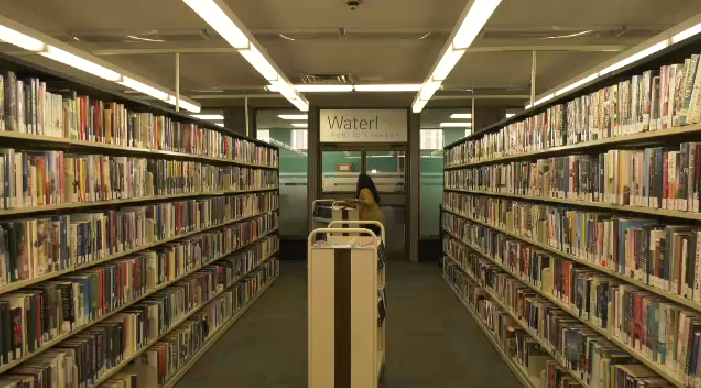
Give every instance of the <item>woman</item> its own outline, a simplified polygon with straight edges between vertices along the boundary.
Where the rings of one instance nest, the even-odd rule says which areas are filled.
[[[377,221],[384,225],[384,217],[378,206],[380,199],[375,185],[370,176],[364,173],[361,173],[357,183],[355,196],[358,198],[347,202],[359,204],[359,220],[364,221]],[[374,225],[361,225],[361,226],[372,230],[378,237],[381,236],[381,227]]]

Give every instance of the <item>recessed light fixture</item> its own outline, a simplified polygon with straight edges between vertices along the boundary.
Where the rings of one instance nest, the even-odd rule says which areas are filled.
[[[302,128],[307,128],[308,126],[308,124],[306,123],[295,123],[291,124],[293,127]]]
[[[223,120],[224,118],[224,116],[223,115],[213,114],[195,114],[190,116],[200,119],[207,120]]]
[[[374,169],[372,170],[371,171],[372,174],[376,174],[377,172],[378,171]]]
[[[308,117],[308,115],[304,114],[281,114],[277,116],[282,119],[291,120],[306,120]]]
[[[464,128],[468,128],[472,127],[472,124],[470,123],[442,123],[441,122],[440,127],[453,127]]]
[[[455,113],[457,114],[453,114],[449,117],[452,119],[470,119],[472,118],[472,114],[470,113],[463,114],[459,113]]]

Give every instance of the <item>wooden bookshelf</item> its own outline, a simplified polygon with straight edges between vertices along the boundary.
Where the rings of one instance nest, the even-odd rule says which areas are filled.
[[[56,345],[62,341],[81,332],[83,330],[102,321],[143,300],[147,297],[157,292],[199,270],[205,266],[231,255],[256,243],[265,237],[277,231],[273,230],[260,236],[251,242],[233,250],[195,268],[170,281],[160,284],[153,289],[148,291],[141,296],[128,303],[93,321],[75,328],[71,331],[61,335],[42,346],[31,353],[27,353],[22,357],[10,363],[0,366],[0,373],[7,371],[36,356]],[[274,252],[258,264],[254,269],[271,257],[272,257],[278,252]],[[194,310],[188,316],[198,311]]]
[[[466,167],[489,164],[495,164],[507,161],[530,159],[568,152],[574,153],[596,147],[609,147],[632,144],[654,140],[663,140],[670,137],[686,135],[701,135],[701,124],[690,125],[649,131],[635,134],[610,137],[592,141],[587,141],[576,144],[556,147],[552,147],[545,149],[520,153],[518,154],[480,160],[464,163],[445,166],[445,170],[461,169]]]
[[[489,340],[492,345],[502,358],[507,366],[509,367],[514,375],[524,387],[531,388],[539,388],[538,384],[530,379],[525,369],[519,365],[505,353],[502,347],[492,333],[490,329],[486,327],[477,313],[475,313],[471,306],[463,300],[460,294],[453,288],[448,279],[444,277],[444,280],[448,283],[448,287],[454,294],[465,308],[470,314],[475,322]]]
[[[5,210],[0,210],[0,217],[4,216],[25,214],[49,212],[60,211],[69,209],[120,205],[129,204],[171,200],[179,198],[209,197],[225,195],[230,195],[252,193],[260,192],[277,191],[277,187],[273,188],[244,190],[232,190],[208,192],[199,192],[148,196],[125,199],[102,201],[67,203],[47,205],[23,207]]]
[[[701,220],[701,213],[676,211],[649,207],[626,205],[619,205],[602,202],[592,202],[567,199],[563,199],[541,196],[517,194],[503,193],[488,191],[475,190],[453,189],[445,188],[443,191],[468,193],[472,194],[494,196],[498,197],[517,198],[533,201],[562,204],[576,206],[597,208],[598,209],[609,209],[613,211],[628,212],[643,214],[647,214],[662,217],[670,217],[694,220]]]
[[[570,89],[564,86],[543,103],[476,131],[471,135],[444,147],[444,169],[446,180],[450,179],[451,187],[444,187],[444,193],[465,193],[473,196],[472,204],[495,204],[494,199],[512,199],[523,203],[524,212],[535,209],[527,205],[553,205],[561,209],[609,215],[615,219],[591,224],[566,227],[561,239],[562,248],[552,247],[548,239],[519,228],[513,224],[482,217],[490,212],[470,211],[444,204],[441,216],[453,215],[469,222],[464,231],[455,229],[462,222],[455,218],[455,225],[441,222],[441,237],[454,239],[494,264],[584,324],[638,361],[670,383],[681,388],[697,382],[701,374],[686,357],[698,353],[698,344],[688,345],[665,364],[653,360],[649,346],[643,342],[640,351],[614,328],[600,328],[593,317],[581,316],[547,289],[541,289],[480,249],[485,242],[470,238],[466,241],[451,232],[494,232],[515,240],[515,246],[525,246],[548,253],[558,265],[568,263],[567,271],[552,276],[570,286],[582,286],[582,276],[589,276],[593,282],[608,282],[624,285],[616,293],[618,299],[634,294],[643,301],[643,307],[622,301],[631,311],[623,312],[629,323],[632,315],[637,328],[657,333],[658,325],[672,332],[689,327],[689,323],[673,321],[666,326],[656,317],[641,324],[639,313],[657,302],[670,306],[669,320],[677,319],[680,311],[696,317],[701,311],[697,288],[699,269],[697,232],[701,231],[701,213],[640,206],[578,200],[590,196],[552,197],[541,191],[542,195],[523,194],[530,173],[538,179],[551,179],[554,185],[566,187],[568,183],[566,174],[575,182],[573,190],[602,193],[613,188],[619,195],[642,195],[641,190],[655,190],[655,198],[687,200],[698,196],[698,143],[701,133],[697,102],[689,99],[692,92],[698,93],[698,62],[697,49],[701,34],[673,45],[674,32],[656,41],[668,40],[668,47],[623,68],[608,72],[609,63],[588,71],[573,81],[588,80]],[[607,252],[618,248],[606,262],[590,258],[582,244],[601,241],[605,238]],[[498,187],[467,185],[478,177],[490,179],[508,177],[507,181],[520,189],[504,192]],[[517,322],[546,350],[551,350],[486,287],[481,288]],[[582,241],[575,250],[567,247],[566,238]],[[650,248],[640,241],[650,242],[651,229],[658,238]],[[555,271],[552,258],[542,262],[546,269]],[[569,213],[557,210],[552,217],[571,217]],[[597,159],[597,155],[611,150],[626,150],[632,152],[612,152]],[[469,276],[471,272],[443,251],[452,260]],[[679,331],[685,335],[683,342],[698,334]],[[604,188],[596,177],[604,171]],[[625,266],[618,267],[619,256],[625,256]],[[586,388],[580,373],[571,373]],[[620,221],[622,230],[608,228]],[[559,221],[543,223],[555,229]],[[657,289],[665,282],[675,286]],[[640,224],[651,218],[653,226]],[[611,298],[603,297],[611,309]],[[509,167],[509,162],[526,162]],[[678,347],[676,340],[666,346]],[[467,199],[453,198],[456,204]],[[523,166],[523,174],[513,169]],[[538,269],[528,269],[535,277]],[[650,260],[657,260],[652,271]],[[636,263],[631,269],[630,258]]]
[[[157,241],[151,244],[131,249],[94,261],[82,264],[75,267],[59,271],[53,272],[34,278],[10,283],[0,288],[0,295],[6,293],[20,289],[27,286],[58,277],[64,274],[92,267],[96,265],[127,256],[136,252],[148,249],[174,241],[192,236],[209,230],[236,223],[277,211],[277,209],[263,212],[229,221],[180,235]],[[267,232],[264,236],[271,234]]]
[[[42,355],[41,360],[51,353],[46,351],[69,341],[77,340],[75,336],[100,323],[113,322],[109,319],[127,311],[137,303],[147,301],[170,287],[176,286],[179,282],[192,276],[207,266],[224,259],[242,250],[251,248],[269,236],[279,234],[279,148],[264,141],[240,135],[234,130],[218,126],[210,122],[198,119],[187,114],[176,112],[168,107],[160,104],[140,100],[131,95],[110,90],[71,77],[32,63],[0,53],[0,69],[15,72],[18,80],[37,79],[47,84],[46,91],[56,96],[57,100],[47,99],[48,108],[44,111],[30,112],[25,119],[29,127],[29,116],[37,124],[34,128],[44,128],[41,123],[46,122],[46,130],[38,133],[57,133],[65,128],[64,132],[70,128],[75,131],[76,125],[89,133],[93,133],[98,141],[80,140],[59,136],[49,136],[5,130],[0,130],[0,143],[3,148],[10,148],[23,151],[60,151],[113,157],[118,156],[124,156],[164,160],[199,161],[219,167],[239,166],[268,172],[272,170],[271,174],[277,174],[277,182],[273,182],[269,187],[259,189],[243,190],[220,190],[208,192],[188,192],[176,194],[145,196],[133,198],[103,201],[64,203],[48,205],[28,206],[0,210],[0,222],[10,222],[17,219],[29,219],[41,217],[48,215],[68,215],[76,213],[102,212],[109,210],[115,210],[122,205],[128,205],[175,201],[188,198],[194,199],[229,195],[273,192],[277,194],[277,207],[272,202],[268,202],[270,210],[233,219],[203,228],[199,228],[202,224],[190,223],[189,226],[195,226],[196,230],[163,239],[111,255],[86,263],[21,281],[10,282],[0,287],[0,298],[4,298],[3,303],[7,300],[26,300],[17,296],[19,292],[47,281],[65,279],[64,276],[73,274],[74,272],[91,268],[123,258],[145,250],[154,248],[202,233],[229,225],[252,220],[256,217],[277,213],[276,221],[268,220],[273,223],[259,224],[260,231],[266,224],[269,230],[256,236],[253,240],[198,265],[189,259],[178,258],[177,263],[189,263],[195,267],[187,270],[170,280],[157,285],[150,289],[146,288],[143,294],[138,296],[98,318],[78,326],[78,320],[72,318],[65,321],[72,321],[72,330],[59,335],[37,347],[30,353],[26,345],[30,340],[29,330],[34,330],[34,336],[40,336],[49,329],[28,328],[26,322],[20,327],[24,332],[23,338],[25,351],[23,356],[6,364],[0,366],[0,373],[13,373],[13,368],[20,366],[36,366],[36,356]],[[202,148],[212,148],[212,142],[215,148],[224,146],[225,141],[220,139],[218,134],[229,136],[227,140],[229,149],[222,149],[217,153],[197,150],[193,153],[133,147],[102,143],[98,138],[105,136],[104,132],[125,134],[129,137],[142,139],[159,135],[161,140],[165,138],[167,144],[177,144],[182,147],[174,149],[186,149],[184,145],[188,143],[185,134],[198,134],[201,138]],[[212,298],[205,302],[185,313],[162,334],[153,339],[147,344],[130,355],[125,355],[119,364],[106,371],[101,371],[100,378],[91,383],[96,388],[108,380],[142,354],[150,347],[175,330],[190,317],[200,311],[246,276],[261,266],[278,253],[278,249],[269,249],[273,251],[263,257],[257,257],[262,261],[235,279],[230,286],[210,293]],[[277,278],[277,273],[274,278],[270,279],[259,291],[256,295],[252,295],[250,300],[226,322],[206,338],[207,342],[199,352],[189,362],[187,367],[177,371],[178,376],[182,376],[212,344],[232,326],[237,320]],[[162,125],[158,126],[154,125],[152,115],[150,124],[143,121],[149,115],[132,115],[132,113],[149,114],[156,116],[165,116],[165,120],[160,118],[161,122],[175,122],[183,124],[194,124],[200,129],[206,129],[215,133],[205,131],[191,132],[194,128],[167,124],[164,131]],[[116,118],[111,122],[112,126],[108,126],[110,117],[100,104],[90,105],[94,100],[104,103],[105,107],[110,103],[122,104],[119,108],[122,115],[118,124]],[[50,117],[49,112],[55,113],[53,108],[59,108],[59,104],[68,111],[64,111],[75,116],[62,116],[73,122],[65,122],[65,126],[59,129],[59,121],[49,121]],[[69,96],[68,92],[76,92],[78,96],[89,96],[89,102],[79,108],[71,104],[75,103],[79,100]],[[52,165],[53,171],[49,169],[48,164],[42,172],[45,176],[54,171],[63,174],[63,164]],[[21,183],[22,169],[22,164],[18,164],[20,167],[17,179],[19,190],[17,195],[21,195],[22,189]],[[31,181],[24,177],[25,187],[25,193],[30,190],[27,186],[33,189],[28,182],[42,182],[32,177]],[[21,124],[22,119],[17,120],[19,113],[15,110],[15,129],[24,128]],[[75,248],[72,242],[63,242],[68,249]],[[54,291],[42,292],[42,298],[48,295],[54,295]],[[29,316],[29,311],[19,310],[22,317]],[[140,117],[143,127],[133,127]],[[210,250],[207,256],[211,257],[220,252]],[[30,94],[24,97],[42,99],[41,95],[35,96]],[[95,112],[85,113],[88,106],[91,110],[95,106]],[[246,213],[251,211],[258,212],[256,208],[246,208]],[[155,132],[147,134],[143,128],[149,128]],[[59,94],[72,102],[65,103],[58,94]],[[3,83],[7,86],[10,82],[6,76]],[[231,154],[232,158],[222,157],[213,157]],[[27,233],[27,240],[32,242],[31,234]],[[249,174],[249,182],[253,182],[253,174]],[[61,260],[66,259],[62,251],[60,255]],[[74,264],[69,260],[67,265],[61,262],[62,266]],[[1,261],[2,269],[5,270],[5,262]],[[81,110],[85,116],[76,116]],[[69,228],[67,240],[71,240]],[[45,257],[56,257],[47,253]],[[120,282],[124,280],[127,275],[123,275]],[[88,138],[84,132],[82,138]],[[232,244],[236,241],[242,241],[231,239]],[[78,291],[71,291],[72,296]],[[130,121],[136,116],[135,122]],[[36,298],[40,297],[37,290]],[[178,379],[171,379],[172,383]],[[92,246],[91,250],[97,252]],[[27,167],[29,162],[24,162]],[[25,172],[28,177],[30,172]],[[121,177],[126,182],[127,178]],[[10,259],[15,261],[15,256]],[[99,309],[95,314],[100,314]],[[263,151],[258,147],[264,147]],[[8,262],[8,268],[12,268]],[[144,286],[147,280],[143,280]],[[276,165],[272,165],[274,160]],[[201,213],[203,218],[205,213]],[[89,288],[86,293],[90,292]]]
[[[163,386],[163,388],[173,388],[177,383],[199,360],[227,331],[230,327],[234,325],[239,318],[247,311],[249,307],[253,305],[264,292],[278,279],[279,275],[276,275],[244,306],[236,313],[224,324],[206,339],[206,342],[192,358],[167,381]]]
[[[0,131],[0,142],[8,141],[9,145],[35,142],[39,142],[44,146],[48,145],[82,151],[89,150],[94,150],[98,152],[106,150],[116,151],[120,151],[143,154],[145,156],[163,156],[173,158],[223,163],[263,169],[278,169],[264,164],[249,163],[241,160],[233,159],[209,157],[203,155],[172,151],[115,145],[92,141],[71,139],[60,137],[25,134],[19,133],[12,131]]]
[[[578,376],[576,372],[568,368],[564,364],[559,361],[558,357],[553,350],[551,345],[542,340],[538,335],[532,333],[529,326],[520,319],[495,295],[493,291],[483,286],[485,292],[490,295],[492,301],[498,304],[503,310],[505,312],[528,333],[530,337],[534,339],[552,358],[552,359],[557,361],[562,368],[568,371],[571,376],[581,384],[583,388],[589,388],[588,384]],[[459,262],[445,252],[442,254],[447,257],[465,274],[478,284],[482,285],[481,280],[477,278],[471,273],[462,267]],[[497,264],[493,260],[489,259],[489,261]],[[513,275],[512,271],[506,271],[509,273]],[[520,278],[514,276],[514,277],[520,281]],[[504,269],[501,265],[500,268]]]
[[[622,349],[673,384],[680,388],[686,388],[686,386],[678,377],[674,376],[672,371],[665,366],[648,359],[636,349],[625,343],[607,331],[574,313],[558,299],[541,290],[529,282],[523,280],[515,273],[499,262],[476,247],[463,241],[455,235],[448,233],[460,243],[478,253],[491,262],[495,264],[546,299],[555,304],[561,309],[588,326],[607,339]]]
[[[473,218],[451,210],[445,209],[445,212],[447,212],[479,224],[486,226],[510,236],[551,252],[556,255],[581,264],[636,286],[647,291],[657,294],[671,301],[685,306],[696,311],[701,312],[701,304],[695,302],[684,298],[679,295],[660,289],[619,273],[610,269],[599,266],[585,259],[580,258],[576,256],[568,254],[546,244],[524,237],[509,230],[501,227],[494,226],[481,220]]]

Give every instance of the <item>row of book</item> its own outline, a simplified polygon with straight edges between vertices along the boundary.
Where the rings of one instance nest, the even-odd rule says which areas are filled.
[[[175,374],[181,371],[212,339],[214,335],[225,329],[225,325],[231,321],[269,282],[277,276],[279,269],[277,260],[264,263],[259,270],[254,271],[237,284],[231,291],[226,293],[216,301],[211,303],[190,318],[187,323],[181,326],[143,353],[135,361],[135,365],[128,371],[137,376],[137,385],[147,387],[156,387],[160,388],[172,382]],[[179,356],[173,358],[174,353]]]
[[[584,211],[563,206],[555,206],[497,198],[446,193],[446,208],[474,220],[506,230],[517,236],[563,254],[573,256],[595,268],[610,270],[620,275],[701,304],[701,245],[699,241],[701,230],[697,225],[671,225],[662,223],[655,219],[623,217],[605,213]],[[446,214],[445,220],[458,226],[468,225],[470,221],[462,217]]]
[[[508,355],[518,360],[521,368],[538,383],[537,387],[578,387],[601,388],[653,387],[658,388],[674,386],[609,341],[603,336],[598,334],[549,301],[497,266],[485,260],[467,248],[451,248],[451,255],[460,255],[460,262],[444,256],[443,260],[444,272],[454,287],[460,287],[461,293],[479,314],[484,324],[492,330],[495,338],[499,339]]]
[[[224,239],[225,230],[219,230],[193,237],[152,250],[146,251],[118,260],[68,274],[64,276],[13,292],[0,295],[0,350],[0,365],[8,364],[34,353],[45,350],[50,341],[71,336],[59,345],[74,341],[123,317],[131,311],[166,296],[171,301],[157,310],[192,311],[192,305],[186,302],[205,301],[228,286],[233,280],[259,264],[279,249],[279,240],[275,234],[257,240],[256,234],[245,236],[233,249]],[[163,330],[171,326],[167,317],[152,322],[152,327],[160,322],[160,329],[152,332],[162,334]],[[131,349],[135,351],[146,344],[138,335],[132,338],[137,341]],[[145,301],[133,304],[150,294]],[[120,330],[113,334],[123,335],[124,331]]]
[[[8,209],[66,203],[120,200],[162,195],[216,192],[221,191],[256,190],[273,189],[277,187],[278,173],[274,170],[211,164],[193,161],[154,159],[116,156],[73,154],[60,151],[25,151],[10,149],[0,149],[0,209]]]
[[[25,134],[49,136],[127,147],[178,152],[274,167],[278,167],[278,151],[274,148],[258,145],[252,141],[227,135],[219,130],[203,128],[191,123],[179,122],[167,116],[136,112],[119,103],[98,100],[73,91],[59,90],[51,91],[51,87],[37,78],[19,80],[14,72],[7,71],[0,74],[0,131],[10,131]]]
[[[94,325],[80,334],[60,343],[42,354],[0,376],[0,387],[15,387],[39,386],[47,388],[85,388],[98,386],[104,382],[106,388],[129,375],[143,382],[136,386],[157,386],[143,383],[152,377],[159,379],[162,371],[170,372],[177,367],[183,367],[185,360],[190,358],[219,330],[258,295],[277,274],[278,264],[275,258],[267,258],[259,267],[242,277],[237,277],[227,269],[227,278],[223,281],[220,275],[221,267],[208,266],[126,310],[115,315],[107,321]],[[132,358],[136,358],[136,365],[130,368],[125,364]],[[125,367],[124,372],[113,374]],[[156,373],[149,373],[152,367]]]
[[[569,102],[548,107],[544,112],[506,126],[495,133],[486,134],[479,139],[467,140],[447,151],[445,158],[446,166],[516,155],[550,148],[651,131],[664,131],[674,127],[701,123],[701,74],[699,70],[699,54],[693,54],[682,63],[663,65],[658,69],[650,70],[588,94],[577,97]]]
[[[172,240],[178,237],[220,226],[225,230],[231,229],[235,244],[242,232],[237,232],[243,225],[252,224],[259,230],[268,230],[277,226],[278,195],[274,192],[239,195],[231,195],[194,200],[186,200],[149,204],[142,206],[126,206],[116,210],[11,220],[0,223],[0,288],[13,282],[30,280],[57,272],[62,272],[121,256],[126,253]],[[259,215],[248,223],[228,225],[238,220]]]
[[[455,170],[444,171],[446,187],[451,189],[477,190],[498,193],[521,194],[579,201],[608,203],[687,212],[698,212],[701,195],[701,142],[684,142],[678,147],[661,147],[632,150],[610,150],[604,153],[589,155],[576,155],[539,159],[535,161],[521,161]]]
[[[536,290],[555,300],[575,318],[596,327],[626,345],[626,350],[659,365],[688,386],[694,386],[701,381],[701,371],[698,367],[698,341],[701,334],[701,324],[696,325],[697,320],[701,323],[701,314],[671,302],[657,294],[642,290],[633,285],[574,261],[562,258],[548,251],[480,224],[469,223],[456,230],[446,223],[445,228],[452,234],[501,266]],[[447,252],[456,252],[452,245],[461,245],[458,240],[450,240],[445,247]]]

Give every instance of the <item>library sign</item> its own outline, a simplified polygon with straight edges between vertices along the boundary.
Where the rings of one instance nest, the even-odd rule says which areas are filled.
[[[320,142],[407,142],[407,111],[403,109],[320,109]]]

